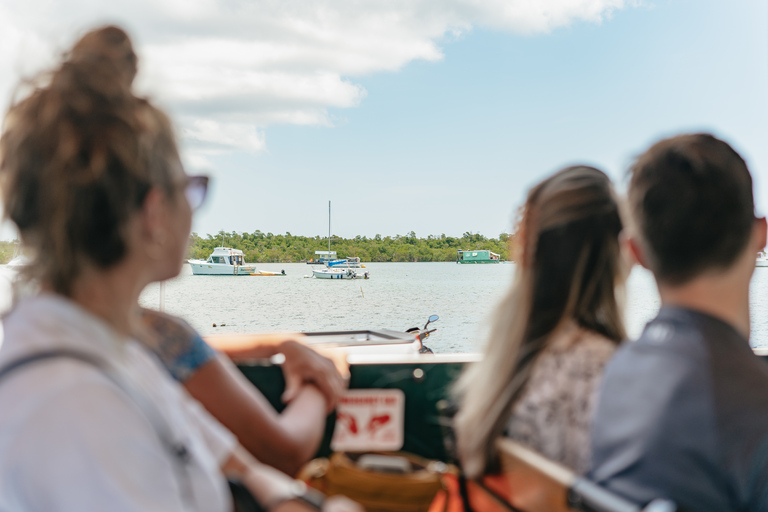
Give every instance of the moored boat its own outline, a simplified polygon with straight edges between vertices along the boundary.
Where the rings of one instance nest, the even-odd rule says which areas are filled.
[[[330,262],[337,261],[337,252],[328,250],[329,251],[315,251],[315,258],[307,262],[307,264],[314,265],[326,265]]]
[[[284,276],[286,275],[285,270],[281,270],[281,272],[274,272],[261,270],[257,270],[257,271],[250,274],[252,276]]]
[[[313,270],[313,276],[318,279],[369,279],[369,273],[367,272],[359,273],[352,269],[348,268],[326,268],[319,270]]]
[[[458,250],[457,257],[457,263],[468,264],[479,264],[500,263],[500,255],[492,252],[489,250]]]
[[[759,253],[756,259],[756,267],[768,267],[768,254],[764,251],[763,251]]]
[[[216,247],[207,260],[190,259],[188,262],[194,275],[251,275],[257,272],[255,266],[246,264],[244,260],[244,256],[241,250],[225,247]]]
[[[365,268],[365,265],[361,263],[360,257],[348,257],[344,259],[339,259],[327,262],[327,266],[333,268]]]

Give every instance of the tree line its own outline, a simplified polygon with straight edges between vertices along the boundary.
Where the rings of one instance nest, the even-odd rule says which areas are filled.
[[[419,237],[412,231],[405,235],[383,236],[378,234],[371,238],[359,235],[353,238],[331,237],[331,250],[336,251],[339,258],[352,257],[360,257],[363,262],[446,262],[455,261],[457,257],[457,250],[489,250],[500,255],[501,260],[510,260],[510,245],[514,243],[514,235],[503,233],[496,238],[488,238],[480,234],[466,232],[460,237],[452,237],[442,234],[438,236],[430,235],[425,238]],[[215,235],[208,235],[202,237],[196,233],[191,233],[188,255],[188,259],[207,259],[215,247],[223,246],[243,250],[245,262],[262,263],[278,262],[282,263],[303,262],[315,258],[315,250],[327,250],[328,238],[319,236],[309,237],[292,235],[291,233],[279,234],[265,233],[257,230],[252,233],[241,233],[220,231]]]
[[[0,263],[7,264],[13,257],[18,243],[17,239],[13,241],[0,241]]]

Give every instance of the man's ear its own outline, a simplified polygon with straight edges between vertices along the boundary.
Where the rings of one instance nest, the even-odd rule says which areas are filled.
[[[754,237],[756,244],[756,252],[762,251],[766,248],[768,233],[768,225],[765,217],[760,217],[755,219],[754,226]]]
[[[646,263],[646,259],[643,251],[641,245],[638,240],[625,231],[622,231],[619,236],[620,243],[623,249],[631,258],[635,262],[647,269],[649,268]]]

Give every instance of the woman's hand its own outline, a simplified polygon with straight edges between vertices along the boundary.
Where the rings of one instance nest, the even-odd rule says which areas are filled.
[[[338,363],[319,354],[310,348],[296,341],[288,340],[281,343],[279,350],[286,357],[282,367],[286,385],[282,398],[284,403],[288,403],[295,398],[304,384],[312,384],[318,388],[325,398],[327,412],[332,411],[336,406],[341,396],[347,388],[347,375],[342,376],[338,369]],[[348,375],[348,370],[343,367],[345,371]]]

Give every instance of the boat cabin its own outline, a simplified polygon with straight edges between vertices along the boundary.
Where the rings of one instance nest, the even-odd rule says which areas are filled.
[[[315,251],[315,256],[314,263],[324,264],[337,259],[337,251]]]
[[[500,263],[500,255],[492,252],[489,250],[458,250],[457,257],[457,262],[465,264],[490,263]]]
[[[206,261],[206,263],[211,263],[231,265],[245,265],[244,256],[241,250],[225,247],[216,247],[213,252]]]

